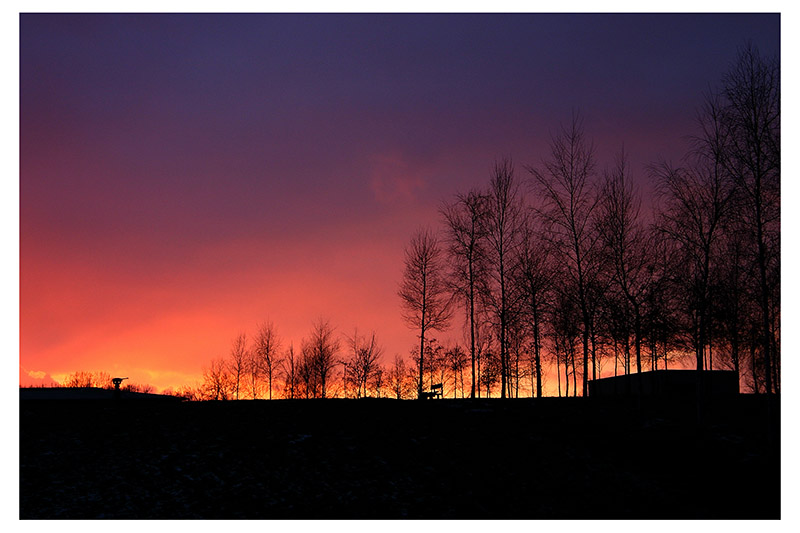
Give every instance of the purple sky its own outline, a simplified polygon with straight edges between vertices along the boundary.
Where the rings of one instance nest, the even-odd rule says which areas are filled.
[[[552,15],[30,15],[20,16],[20,95],[21,365],[26,372],[44,372],[57,377],[75,370],[125,370],[162,388],[195,379],[211,357],[226,354],[233,335],[269,318],[295,347],[317,317],[327,315],[342,333],[377,330],[388,357],[409,351],[415,335],[402,324],[396,290],[402,270],[402,249],[419,224],[437,225],[439,203],[460,191],[485,184],[495,158],[513,156],[519,172],[547,155],[549,135],[578,110],[596,147],[599,171],[624,143],[643,193],[651,192],[643,167],[660,157],[676,160],[683,154],[703,92],[715,85],[748,39],[766,55],[779,54],[780,15]],[[460,327],[442,337],[460,340]]]

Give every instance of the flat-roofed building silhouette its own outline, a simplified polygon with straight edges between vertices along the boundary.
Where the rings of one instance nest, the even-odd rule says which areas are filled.
[[[698,370],[657,370],[648,372],[636,373],[592,380],[588,384],[590,397],[610,397],[640,395],[645,396],[682,396],[686,397],[697,394],[698,376]],[[716,396],[734,395],[739,393],[738,377],[735,371],[718,370],[701,371],[702,387],[707,395]]]

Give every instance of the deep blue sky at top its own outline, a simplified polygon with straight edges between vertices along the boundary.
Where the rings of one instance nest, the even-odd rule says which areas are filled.
[[[534,163],[545,154],[548,136],[577,109],[585,116],[587,134],[596,140],[599,160],[625,142],[634,161],[647,161],[659,155],[675,157],[674,137],[688,134],[702,91],[717,82],[739,47],[750,39],[767,55],[779,52],[778,15],[344,15],[159,15],[24,15],[21,20],[21,94],[23,170],[54,144],[72,152],[67,163],[91,150],[103,170],[123,170],[120,180],[80,170],[79,184],[53,177],[62,183],[100,189],[112,199],[124,193],[151,195],[147,184],[171,197],[209,186],[215,204],[239,211],[257,210],[261,191],[293,198],[319,188],[333,205],[347,202],[368,173],[370,159],[391,153],[409,166],[434,165],[452,154],[461,164],[424,178],[430,193],[449,195],[464,181],[482,180],[494,158],[510,154],[520,163]],[[45,194],[64,200],[48,182]],[[133,170],[138,187],[123,182]],[[30,191],[34,184],[23,180],[23,196]],[[242,195],[231,192],[234,187],[254,194]]]

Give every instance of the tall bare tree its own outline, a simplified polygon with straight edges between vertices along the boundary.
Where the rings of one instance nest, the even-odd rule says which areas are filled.
[[[523,206],[518,184],[515,178],[513,162],[509,159],[503,159],[495,164],[487,195],[487,209],[485,219],[485,234],[488,264],[485,288],[483,292],[486,308],[490,311],[498,333],[501,392],[501,398],[505,398],[509,393],[510,358],[509,353],[509,327],[519,307],[520,294],[513,282],[513,275],[522,234],[523,220]]]
[[[481,306],[478,314],[479,318],[476,325],[475,335],[476,345],[476,365],[478,380],[478,384],[484,385],[483,374],[491,364],[495,363],[498,358],[494,355],[496,352],[496,331],[490,323],[490,317],[484,306]],[[476,386],[476,394],[479,399],[481,396],[481,388]],[[497,374],[495,377],[500,378]]]
[[[249,357],[247,347],[246,333],[241,333],[234,338],[230,352],[229,367],[233,387],[233,391],[235,399],[239,399],[243,381],[246,377],[248,369],[247,368]]]
[[[383,397],[383,389],[387,384],[388,374],[380,363],[378,363],[372,372],[370,380],[368,382],[378,399]]]
[[[560,282],[554,291],[554,304],[550,308],[550,318],[554,342],[557,373],[559,369],[558,364],[563,361],[564,367],[565,395],[569,397],[569,377],[572,376],[573,384],[573,395],[577,396],[577,367],[575,355],[576,348],[575,344],[582,331],[580,313],[578,306],[578,299],[574,293],[576,289],[574,285]],[[587,357],[584,361],[589,361]]]
[[[355,386],[357,398],[366,397],[368,390],[368,384],[373,381],[380,366],[379,361],[383,353],[383,349],[377,342],[374,331],[369,337],[359,335],[357,329],[353,335],[347,339],[350,349],[350,359],[346,367],[348,376]]]
[[[403,357],[399,354],[395,354],[394,362],[389,371],[389,382],[391,390],[396,399],[406,399],[410,393],[410,389],[407,369]]]
[[[328,320],[320,319],[314,323],[308,339],[304,339],[302,347],[303,365],[301,376],[306,383],[306,396],[326,398],[330,379],[336,363],[340,345],[339,341],[335,336],[335,330]]]
[[[532,342],[531,361],[536,380],[535,389],[537,397],[542,397],[542,348],[543,344],[542,333],[555,270],[551,262],[552,256],[549,242],[542,235],[542,231],[535,218],[527,217],[523,230],[523,235],[519,251],[517,277],[516,281],[524,297],[524,302],[522,306],[522,313],[528,323],[528,328]]]
[[[431,386],[436,383],[444,383],[447,369],[444,346],[435,338],[429,336],[425,341],[424,352],[424,371],[423,375],[427,374],[427,383]]]
[[[702,133],[697,139],[697,152],[722,166],[741,193],[743,208],[737,211],[737,215],[748,229],[751,237],[753,262],[757,271],[756,290],[761,316],[761,349],[765,367],[766,392],[775,392],[776,365],[775,316],[779,313],[778,292],[774,288],[780,269],[780,64],[778,58],[764,58],[754,46],[748,45],[739,52],[737,59],[723,78],[720,91],[709,95],[700,116]]]
[[[740,380],[743,372],[742,357],[746,325],[754,322],[758,324],[757,313],[752,313],[758,305],[758,298],[747,290],[749,263],[745,251],[747,247],[747,229],[742,227],[741,218],[733,216],[727,220],[722,239],[722,253],[726,259],[720,263],[719,273],[716,277],[712,292],[714,297],[711,304],[714,321],[720,325],[720,341],[727,345],[730,364]]]
[[[501,368],[500,367],[499,356],[493,345],[482,352],[482,363],[481,372],[479,378],[479,382],[484,388],[485,397],[489,399],[497,383],[500,379]]]
[[[288,397],[290,399],[294,399],[297,391],[298,379],[299,363],[294,350],[293,344],[290,344],[284,355],[279,365],[284,385],[284,397]]]
[[[280,365],[280,360],[279,353],[281,341],[272,322],[268,321],[258,325],[254,340],[253,353],[254,351],[254,359],[261,374],[267,378],[268,386],[268,398],[272,400],[273,382],[273,377]]]
[[[245,363],[245,372],[248,383],[251,399],[257,399],[260,390],[262,386],[261,380],[262,378],[262,373],[259,367],[254,348],[247,350],[247,355]]]
[[[670,352],[680,345],[680,319],[681,307],[676,296],[680,289],[677,274],[681,272],[681,256],[678,243],[659,230],[657,225],[651,225],[650,230],[651,236],[652,272],[648,296],[647,315],[646,319],[648,335],[652,343],[660,344],[660,356],[664,362],[664,369],[668,369],[669,361],[673,358]]]
[[[650,235],[642,220],[640,212],[641,201],[635,191],[624,148],[617,156],[614,167],[606,171],[599,201],[597,221],[598,232],[603,246],[603,254],[610,267],[610,280],[614,289],[618,291],[629,306],[634,323],[634,340],[637,372],[642,372],[643,315],[652,271],[650,243]]]
[[[470,398],[475,398],[476,390],[476,343],[475,339],[476,317],[476,300],[478,296],[480,285],[485,278],[486,261],[485,236],[487,200],[486,196],[476,191],[471,191],[465,195],[458,194],[454,203],[444,206],[441,211],[447,225],[447,249],[451,271],[448,277],[455,296],[461,299],[465,304],[469,333],[471,368],[471,383]]]
[[[565,267],[566,281],[574,286],[582,321],[583,359],[583,395],[587,394],[588,376],[587,372],[590,347],[590,334],[593,318],[590,311],[589,288],[597,271],[596,266],[597,239],[594,231],[593,216],[598,201],[593,186],[595,171],[594,149],[592,144],[586,141],[581,117],[575,115],[568,127],[563,127],[552,139],[550,149],[550,159],[543,162],[543,168],[527,167],[533,178],[534,185],[544,204],[538,212],[544,221],[551,239]]]
[[[457,392],[460,388],[462,399],[464,396],[464,369],[467,363],[467,355],[460,345],[457,344],[445,350],[445,357],[448,370],[452,373],[453,383],[453,398],[457,397]]]
[[[659,229],[677,243],[676,252],[681,254],[680,271],[675,273],[676,280],[683,286],[686,299],[683,306],[690,329],[692,346],[695,352],[696,366],[697,371],[704,370],[704,356],[708,341],[712,276],[719,263],[719,247],[724,221],[729,211],[732,189],[725,181],[720,165],[713,161],[701,158],[687,161],[688,165],[684,167],[674,167],[665,163],[650,168],[658,183],[658,195],[665,202],[660,216]]]
[[[419,330],[420,345],[419,362],[418,398],[422,399],[425,336],[428,331],[443,330],[448,327],[452,314],[452,310],[449,299],[441,251],[436,237],[429,229],[421,229],[414,235],[405,251],[405,266],[403,278],[398,293],[401,299],[403,317],[409,327]]]

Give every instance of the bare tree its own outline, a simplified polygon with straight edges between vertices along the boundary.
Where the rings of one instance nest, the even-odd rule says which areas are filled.
[[[422,399],[422,391],[425,336],[428,331],[435,330],[441,331],[447,328],[452,315],[450,303],[447,297],[447,288],[441,254],[437,239],[430,230],[422,229],[415,234],[405,252],[405,267],[403,279],[398,292],[402,305],[403,317],[409,327],[419,330],[420,346],[418,391],[418,398]]]
[[[672,240],[664,233],[658,230],[658,225],[650,227],[651,237],[651,247],[653,271],[648,292],[648,300],[646,321],[648,334],[652,343],[660,344],[665,369],[667,369],[670,361],[673,357],[672,353],[679,344],[680,336],[680,312],[677,294],[680,290],[677,274],[681,272],[681,255],[677,249],[678,244]]]
[[[284,386],[284,397],[291,399],[295,398],[298,382],[299,363],[294,351],[293,344],[290,345],[281,361],[279,366]]]
[[[423,351],[424,357],[420,360],[419,352],[416,348],[411,351],[412,359],[416,368],[419,368],[422,362],[423,371],[421,381],[414,380],[424,390],[426,382],[429,388],[436,383],[443,383],[447,369],[444,351],[444,347],[440,344],[436,338],[428,337],[425,341],[425,345]]]
[[[738,58],[723,78],[719,93],[709,95],[700,116],[701,134],[696,140],[696,153],[722,166],[741,194],[743,208],[737,210],[737,216],[748,230],[752,244],[751,253],[757,274],[755,286],[761,317],[761,350],[766,370],[765,375],[767,392],[777,392],[776,351],[775,318],[779,313],[779,291],[774,290],[780,271],[780,64],[778,58],[763,58],[755,47],[748,45],[739,52]]]
[[[528,322],[528,327],[532,340],[531,362],[534,368],[532,374],[536,378],[535,389],[537,397],[542,397],[542,332],[546,311],[549,304],[550,294],[555,270],[551,262],[552,256],[549,242],[542,235],[542,229],[536,223],[536,219],[528,218],[523,228],[523,234],[521,244],[518,251],[519,255],[517,262],[519,266],[516,281],[523,296],[522,315]]]
[[[202,395],[204,399],[219,400],[226,400],[230,399],[232,388],[232,380],[230,375],[228,366],[224,358],[214,358],[210,363],[209,367],[203,369]]]
[[[603,247],[603,254],[610,267],[609,277],[613,287],[621,294],[623,301],[629,305],[634,324],[634,339],[637,373],[642,371],[641,357],[643,336],[642,320],[645,313],[644,307],[650,282],[650,274],[652,270],[649,234],[641,219],[640,210],[641,201],[635,192],[624,149],[618,155],[613,168],[606,171],[603,185],[600,195],[597,223],[598,231]]]
[[[268,386],[268,397],[272,400],[273,382],[273,377],[280,365],[279,352],[281,341],[272,322],[264,322],[258,326],[254,341],[253,351],[254,355],[254,359],[260,374],[267,378]]]
[[[302,349],[303,361],[303,368],[301,368],[301,376],[306,384],[306,396],[326,398],[330,378],[336,363],[336,358],[340,347],[339,342],[335,337],[333,327],[328,320],[320,319],[313,326],[309,338],[304,340]]]
[[[529,342],[525,349],[525,361],[527,364],[527,376],[530,381],[530,393],[531,397],[542,397],[544,385],[546,384],[546,375],[543,369],[544,356],[542,357],[544,342],[544,329],[541,329],[539,336],[540,350],[537,355],[532,338]]]
[[[479,379],[480,384],[483,386],[486,399],[491,397],[492,392],[495,388],[496,384],[500,381],[501,368],[498,353],[490,348],[484,351],[482,355],[483,362]]]
[[[487,199],[485,195],[471,190],[467,195],[458,194],[454,203],[443,207],[441,211],[447,226],[448,256],[450,260],[451,271],[448,277],[454,294],[462,299],[466,306],[469,333],[471,368],[471,383],[470,398],[475,398],[476,390],[476,347],[475,340],[476,318],[476,302],[480,285],[484,279],[486,266],[485,236]]]
[[[541,170],[531,166],[527,167],[533,178],[533,182],[545,205],[538,212],[545,223],[552,241],[566,269],[567,281],[574,285],[582,321],[583,359],[583,394],[587,395],[587,373],[592,319],[589,302],[589,287],[596,273],[595,261],[597,242],[593,224],[594,211],[597,204],[597,198],[592,189],[595,165],[593,144],[587,143],[584,137],[582,121],[576,114],[568,127],[562,127],[560,132],[552,138],[550,159],[544,162]]]
[[[664,202],[664,208],[660,215],[659,229],[680,245],[675,249],[681,256],[681,271],[675,273],[677,281],[684,286],[683,293],[687,299],[682,307],[687,314],[686,318],[690,328],[692,345],[694,349],[697,370],[704,370],[704,353],[708,343],[710,312],[710,291],[713,271],[717,268],[719,257],[718,241],[721,237],[723,222],[728,213],[732,191],[723,178],[720,166],[713,161],[698,159],[685,167],[677,168],[664,163],[651,167],[652,174],[658,179],[658,194]]]
[[[622,374],[626,375],[631,373],[631,355],[630,346],[631,332],[633,328],[630,313],[630,307],[619,292],[613,292],[606,295],[604,299],[602,312],[598,318],[601,322],[601,326],[605,332],[612,346],[615,360],[615,376],[619,374],[619,369],[622,368]]]
[[[412,392],[410,382],[408,378],[409,371],[406,366],[404,359],[400,354],[395,354],[394,362],[391,368],[390,368],[388,377],[391,390],[396,399],[405,399],[409,397]]]
[[[489,322],[488,312],[481,306],[479,314],[479,319],[476,325],[475,335],[476,345],[476,367],[478,379],[478,383],[482,386],[485,384],[481,377],[484,371],[490,363],[494,364],[495,361],[488,361],[493,358],[498,359],[492,354],[496,353],[495,330]],[[476,394],[479,399],[481,396],[481,388],[476,386]]]
[[[559,364],[563,362],[564,367],[565,395],[569,397],[569,377],[572,376],[573,384],[573,395],[577,395],[577,367],[575,357],[575,344],[581,333],[581,318],[578,306],[578,299],[574,293],[577,288],[573,285],[560,282],[554,291],[554,304],[550,308],[550,319],[554,344],[554,351],[556,362],[556,370],[560,373]],[[559,378],[559,396],[561,395],[560,376]]]
[[[355,397],[357,393],[353,392],[355,388],[355,379],[354,372],[351,368],[351,358],[346,358],[337,362],[342,366],[340,381],[341,390],[343,398],[348,398]]]
[[[415,347],[410,350],[411,360],[412,364],[407,367],[406,382],[410,389],[408,394],[408,398],[419,398],[419,392],[422,387],[418,371],[419,365],[419,347]]]
[[[508,337],[508,328],[518,309],[520,295],[512,281],[517,251],[522,236],[523,210],[518,184],[515,179],[513,163],[509,158],[496,163],[487,195],[487,213],[485,217],[485,232],[487,247],[488,268],[484,294],[485,305],[491,314],[498,333],[501,392],[501,397],[505,398],[508,393],[508,380],[510,371]]]
[[[174,395],[178,397],[184,398],[190,401],[199,401],[203,399],[202,386],[183,385],[174,390]]]
[[[724,231],[722,247],[725,260],[721,262],[719,272],[712,289],[713,298],[711,304],[714,321],[720,325],[720,341],[728,345],[729,363],[739,379],[742,375],[742,347],[748,322],[753,322],[758,313],[754,313],[758,298],[750,298],[747,289],[748,264],[745,252],[747,245],[746,238],[747,232],[742,226],[740,217],[730,217]]]
[[[93,377],[91,372],[83,371],[76,371],[67,376],[61,383],[61,387],[74,388],[81,388],[93,386]]]
[[[245,376],[247,380],[247,384],[250,390],[250,397],[254,400],[258,398],[259,391],[261,388],[261,383],[262,373],[258,364],[257,357],[254,349],[247,350],[247,355],[245,363]]]
[[[462,399],[465,396],[464,391],[464,369],[468,363],[467,355],[460,345],[456,344],[448,349],[444,353],[448,370],[451,372],[453,383],[453,398],[457,397],[457,391],[460,389]]]
[[[107,372],[101,371],[76,371],[67,376],[61,384],[62,387],[75,388],[82,388],[95,387],[108,389],[112,388],[111,377]]]
[[[372,376],[369,382],[377,398],[383,398],[383,389],[387,382],[387,373],[384,369],[382,365],[378,364],[372,372]]]
[[[447,362],[445,352],[445,347],[434,338],[430,338],[427,342],[426,349],[426,358],[430,380],[430,385],[432,386],[437,383],[444,385],[446,379],[446,374],[448,370]]]
[[[520,317],[517,313],[513,320],[509,323],[507,333],[509,361],[507,389],[509,397],[518,398],[521,384],[527,376],[527,369],[524,364],[525,350],[525,338],[526,334],[525,327]]]
[[[246,333],[241,333],[233,339],[230,355],[229,368],[232,381],[234,395],[235,399],[239,400],[242,380],[247,376],[248,352],[246,344]]]
[[[359,335],[357,329],[352,336],[347,339],[351,350],[350,357],[346,367],[347,371],[346,373],[355,385],[357,398],[366,397],[367,393],[368,383],[374,380],[375,374],[379,369],[379,360],[383,352],[383,348],[377,344],[374,331],[369,338]]]

